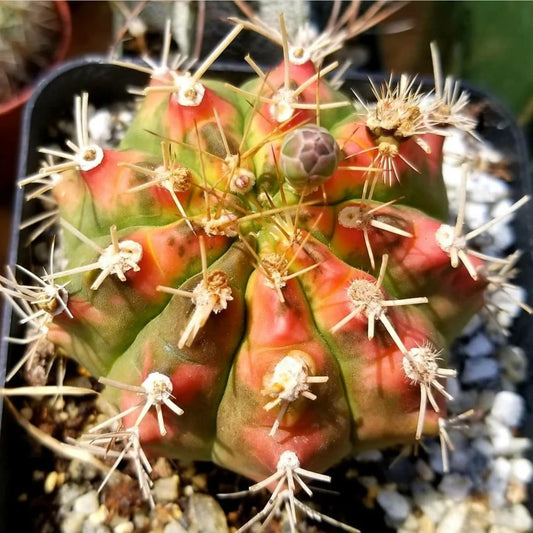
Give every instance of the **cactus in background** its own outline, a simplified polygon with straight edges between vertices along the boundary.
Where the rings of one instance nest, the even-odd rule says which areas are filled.
[[[55,61],[54,57],[61,32],[61,23],[56,6],[52,1],[19,1],[0,1],[0,103],[5,102],[24,88],[41,72]]]
[[[37,184],[39,194],[51,190],[59,211],[66,269],[47,272],[34,289],[19,285],[13,274],[2,280],[6,292],[39,337],[80,363],[106,386],[105,394],[118,409],[117,415],[93,428],[83,439],[87,448],[104,456],[111,442],[123,447],[116,459],[135,458],[141,487],[148,498],[150,466],[144,454],[213,461],[257,482],[252,491],[268,486],[274,493],[265,510],[245,528],[285,504],[294,530],[295,509],[353,530],[311,510],[294,497],[297,486],[311,493],[303,478],[329,481],[322,473],[351,452],[406,443],[445,431],[445,378],[455,374],[446,367],[446,349],[483,303],[491,258],[479,254],[467,244],[484,226],[464,235],[460,216],[455,227],[447,225],[447,197],[440,172],[442,138],[451,127],[473,130],[476,123],[465,113],[467,98],[456,91],[450,80],[436,79],[436,93],[428,98],[407,75],[374,90],[377,102],[352,101],[324,77],[338,65],[322,63],[334,47],[288,42],[282,18],[279,32],[285,60],[267,74],[248,58],[257,77],[237,88],[208,78],[207,67],[244,27],[259,29],[254,22],[239,22],[218,49],[192,73],[172,70],[165,61],[154,71],[139,110],[120,147],[110,151],[91,143],[87,133],[87,94],[76,99],[76,138],[67,151],[41,150],[57,159],[20,184]],[[501,218],[521,207],[522,199]]]

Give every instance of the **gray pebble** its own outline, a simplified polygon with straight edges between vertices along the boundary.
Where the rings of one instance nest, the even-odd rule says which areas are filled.
[[[441,494],[437,491],[428,483],[419,481],[415,481],[412,486],[413,498],[415,503],[430,520],[435,523],[439,523],[443,516],[446,510],[446,505]]]
[[[456,473],[448,474],[443,477],[439,485],[439,490],[448,496],[453,500],[458,501],[464,500],[470,492],[473,486],[472,481],[466,476]]]
[[[515,346],[508,346],[501,349],[498,353],[500,364],[507,378],[514,383],[521,383],[527,378],[528,362],[526,354],[522,348]]]
[[[191,495],[189,502],[188,516],[190,521],[189,532],[196,531],[199,533],[227,533],[229,532],[225,514],[216,500],[210,496],[205,494],[195,493]]]
[[[499,365],[495,360],[483,357],[479,358],[468,358],[465,363],[463,372],[461,376],[461,380],[464,384],[473,385],[494,380],[499,376]]]
[[[492,342],[488,339],[486,335],[482,333],[478,333],[472,337],[469,341],[463,348],[467,356],[472,357],[486,357],[492,354],[494,350],[494,346]]]
[[[411,504],[407,498],[394,490],[382,490],[378,493],[377,500],[379,504],[393,523],[397,525],[401,524],[407,517],[411,509]]]

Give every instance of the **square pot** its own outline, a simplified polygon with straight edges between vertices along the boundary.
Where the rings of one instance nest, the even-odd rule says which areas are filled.
[[[132,99],[126,89],[133,86],[138,87],[146,84],[147,76],[137,71],[107,63],[105,59],[94,57],[74,61],[66,64],[42,81],[28,104],[24,117],[18,175],[20,179],[37,170],[39,159],[37,148],[49,144],[51,126],[60,118],[69,119],[74,96],[88,91],[91,102],[98,108],[112,103]],[[38,469],[46,471],[47,465],[52,465],[51,455],[31,441],[6,412],[2,417],[0,455],[4,460],[0,462],[0,503],[1,529],[7,533],[18,531],[38,531],[35,519],[37,513],[50,508],[50,497],[33,495],[32,482],[33,470]],[[515,199],[531,192],[528,155],[523,134],[505,108],[482,92],[470,87],[465,87],[480,110],[479,134],[504,154],[509,163],[509,173],[514,177],[513,188]],[[36,212],[38,202],[24,203],[24,190],[17,189],[14,205],[9,265],[17,263],[30,268],[35,261],[18,229],[21,221]],[[515,221],[517,246],[524,251],[516,284],[531,289],[531,275],[533,271],[533,209],[529,207],[522,211]],[[513,328],[513,344],[523,347],[530,354],[533,350],[533,338],[530,318],[522,315]],[[0,345],[0,379],[4,379],[6,367],[10,368],[22,356],[23,348],[3,341]],[[365,74],[348,72],[343,90],[353,89],[363,98],[372,99],[372,94]],[[211,70],[221,72],[233,81],[240,81],[248,76],[249,70],[241,64],[215,64]],[[21,336],[22,328],[13,317],[9,306],[4,306],[2,324],[3,335]],[[533,437],[533,420],[530,414],[524,425],[526,435]],[[529,405],[533,405],[533,387],[527,385],[523,390]],[[360,509],[351,522],[365,530],[363,518]],[[28,501],[21,501],[19,496],[24,491],[28,496]],[[389,77],[371,76],[378,83]],[[423,80],[424,87],[432,86],[429,80]],[[0,396],[0,416],[2,413],[2,400]]]

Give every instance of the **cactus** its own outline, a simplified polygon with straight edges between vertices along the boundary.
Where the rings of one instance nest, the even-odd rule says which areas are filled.
[[[239,22],[220,47],[192,74],[173,70],[164,63],[154,71],[135,118],[118,149],[105,149],[91,143],[87,133],[87,94],[75,99],[76,135],[67,152],[41,149],[55,159],[20,185],[37,185],[39,193],[51,190],[59,212],[66,269],[48,271],[33,289],[17,284],[14,274],[2,279],[8,297],[26,302],[18,307],[40,338],[81,364],[106,387],[104,393],[118,413],[83,437],[86,448],[104,456],[111,442],[123,448],[114,458],[135,457],[141,488],[150,498],[150,466],[145,454],[216,462],[255,481],[252,490],[269,487],[274,493],[266,508],[243,529],[285,504],[294,530],[295,509],[353,530],[311,510],[295,498],[296,489],[311,493],[303,478],[330,480],[323,472],[354,451],[418,442],[424,435],[440,435],[446,443],[446,378],[456,374],[446,366],[446,350],[471,317],[483,306],[492,258],[481,255],[467,243],[486,227],[464,232],[460,216],[455,226],[448,225],[447,197],[440,173],[442,138],[452,126],[474,131],[475,123],[466,112],[467,96],[449,81],[436,80],[436,94],[428,98],[407,75],[374,88],[376,103],[351,99],[324,78],[337,64],[321,66],[327,51],[289,45],[281,18],[284,61],[267,74],[249,59],[258,77],[237,88],[209,78],[205,71],[213,60],[248,23]],[[515,203],[505,217],[520,207],[528,198]]]
[[[52,64],[56,60],[55,53],[61,30],[61,25],[57,9],[52,1],[5,1],[0,3],[0,103],[5,102],[18,93],[32,81],[41,72]]]

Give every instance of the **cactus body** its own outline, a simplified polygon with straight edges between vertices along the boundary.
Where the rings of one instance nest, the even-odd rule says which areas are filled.
[[[238,89],[184,74],[167,72],[154,75],[138,113],[118,150],[96,150],[99,159],[85,146],[85,161],[62,173],[52,190],[64,224],[63,245],[68,264],[65,272],[53,275],[68,283],[68,311],[56,314],[48,325],[48,339],[107,383],[124,383],[126,388],[107,387],[107,396],[122,413],[125,427],[137,427],[145,450],[170,457],[211,460],[258,481],[269,477],[284,454],[296,454],[300,465],[322,473],[353,451],[411,442],[423,434],[437,434],[445,409],[442,379],[452,374],[445,368],[445,350],[483,303],[483,260],[439,239],[449,209],[440,171],[442,139],[437,125],[423,123],[424,107],[402,84],[386,93],[363,119],[359,107],[327,83],[310,60],[299,64],[281,64],[262,80],[251,80]],[[142,407],[138,391],[163,374],[155,392],[146,393],[151,400]]]
[[[413,441],[419,415],[420,387],[407,377],[402,365],[406,351],[428,344],[444,349],[482,304],[483,280],[473,280],[464,267],[453,268],[446,252],[440,248],[434,236],[448,210],[439,170],[441,138],[432,132],[424,134],[427,155],[409,135],[393,141],[403,158],[395,158],[395,179],[385,175],[373,152],[396,125],[389,125],[378,132],[360,119],[351,102],[320,79],[291,99],[278,90],[276,104],[263,103],[262,97],[272,100],[273,88],[283,87],[283,64],[270,75],[268,87],[252,81],[243,87],[257,96],[254,104],[214,82],[191,86],[193,104],[180,103],[180,92],[149,92],[119,151],[104,151],[102,162],[93,169],[66,172],[53,191],[63,218],[102,247],[109,245],[109,226],[116,225],[119,241],[133,241],[143,248],[137,269],[124,272],[125,282],[110,273],[94,291],[97,269],[70,277],[69,308],[74,318],[59,314],[51,324],[49,338],[96,375],[138,386],[154,371],[170,377],[176,402],[185,413],[179,417],[163,408],[166,435],[162,437],[155,413],[148,412],[140,425],[140,438],[150,451],[172,457],[210,459],[259,481],[270,474],[284,450],[295,451],[302,464],[322,472],[352,451]],[[274,376],[276,366],[289,355],[305,376],[327,376],[327,382],[301,386],[315,396],[314,400],[286,391]],[[160,142],[151,131],[172,142],[171,166],[189,178],[174,190],[161,180],[143,189],[135,187],[152,179],[143,170],[155,171],[163,165]],[[65,232],[65,246],[70,268],[96,261],[98,254],[69,232]],[[299,87],[316,73],[313,64],[289,65],[291,87]],[[138,402],[135,393],[110,390],[110,397],[123,412]],[[227,296],[207,291],[209,275],[223,275]],[[420,306],[382,307],[381,301],[428,297]],[[427,412],[423,428],[428,434],[437,432],[438,413]],[[388,266],[378,285],[376,259],[388,255]],[[374,220],[400,229],[396,234],[370,224]],[[321,105],[330,102],[346,104],[333,110]],[[135,413],[125,417],[126,426],[135,423]],[[361,198],[371,183],[372,198]],[[300,110],[290,107],[294,102],[308,104]],[[179,211],[173,197],[178,197],[186,218]],[[370,258],[365,241],[370,241],[374,258]],[[160,286],[178,290],[176,294],[159,290]]]

